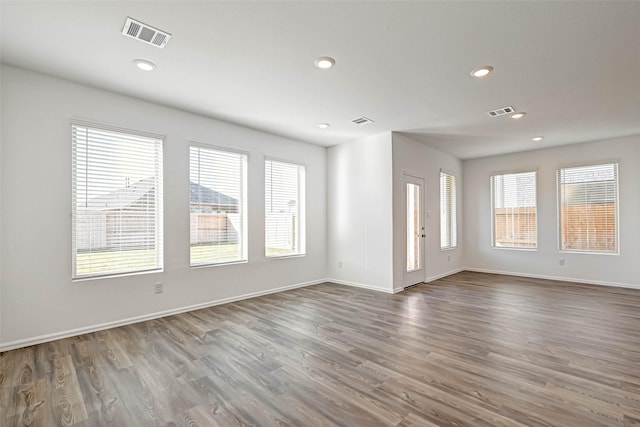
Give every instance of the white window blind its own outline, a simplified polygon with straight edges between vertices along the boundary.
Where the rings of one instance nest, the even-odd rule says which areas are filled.
[[[560,239],[560,250],[602,253],[618,253],[618,163],[594,165],[559,169],[557,173]]]
[[[246,199],[247,155],[240,153],[220,150],[198,145],[190,145],[190,262],[191,266],[243,261],[247,261],[246,238],[246,217],[245,213]]]
[[[440,227],[441,249],[451,249],[457,247],[457,229],[456,184],[456,177],[441,170],[440,175]]]
[[[72,123],[72,222],[73,278],[85,278],[137,272],[162,270],[163,254],[162,221],[162,139],[158,137],[96,125]]]
[[[304,213],[305,197],[304,191],[305,185],[305,167],[300,165],[273,160],[265,160],[265,256],[270,257],[301,255],[305,253],[304,230],[305,217]]]
[[[498,174],[491,176],[493,223],[493,247],[516,248],[537,248],[536,171],[530,172]]]

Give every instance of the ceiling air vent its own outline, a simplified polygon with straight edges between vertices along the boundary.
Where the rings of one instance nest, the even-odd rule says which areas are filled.
[[[152,27],[141,22],[128,17],[122,30],[122,34],[128,37],[136,39],[145,43],[153,45],[160,48],[164,48],[171,36],[171,34]]]
[[[365,124],[374,123],[374,121],[366,117],[362,116],[352,120],[352,124],[353,123],[357,125],[361,125]]]
[[[515,108],[512,106],[507,106],[509,107],[505,107],[490,111],[487,113],[492,117],[501,116],[503,115],[515,113]]]

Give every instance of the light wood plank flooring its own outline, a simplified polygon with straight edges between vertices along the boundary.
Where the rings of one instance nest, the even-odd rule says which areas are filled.
[[[0,426],[11,426],[335,426],[550,426],[583,427],[597,426],[640,427],[640,291],[466,272],[390,295],[330,284],[319,285],[6,352],[0,356]]]

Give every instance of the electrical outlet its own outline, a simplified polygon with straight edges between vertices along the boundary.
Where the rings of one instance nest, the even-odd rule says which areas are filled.
[[[163,283],[161,282],[156,282],[154,285],[154,293],[157,294],[163,293]]]
[[[559,264],[560,266],[564,266],[565,264],[565,260],[564,258],[560,258],[559,260]]]
[[[451,256],[449,254],[448,256],[447,259],[448,257],[448,262],[452,261],[451,260]]]
[[[338,268],[342,268],[343,267],[343,263],[344,262],[340,261],[338,263]]]

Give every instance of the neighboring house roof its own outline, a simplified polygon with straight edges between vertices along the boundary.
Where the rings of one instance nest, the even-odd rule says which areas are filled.
[[[99,196],[89,200],[88,207],[95,210],[110,210],[123,209],[134,205],[155,189],[155,179],[151,177],[139,181],[127,187],[119,189],[105,195]]]
[[[190,199],[191,203],[221,206],[238,206],[238,201],[236,199],[214,190],[196,183],[190,181]]]
[[[128,187],[122,188],[107,194],[93,198],[89,202],[87,208],[95,210],[115,210],[128,208],[140,203],[145,197],[149,197],[152,193],[155,187],[155,179],[151,177],[136,182]],[[236,199],[196,183],[190,181],[190,199],[192,203],[204,205],[223,206],[238,206],[238,201]]]

